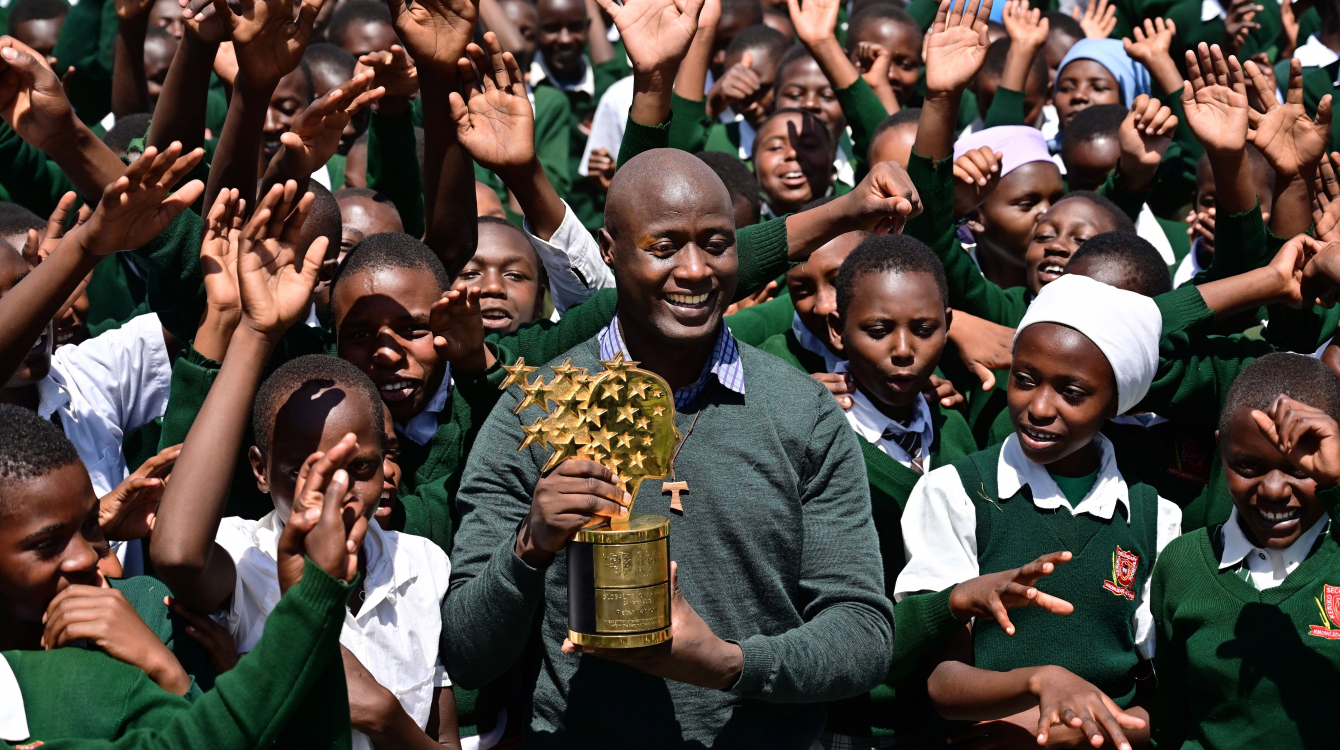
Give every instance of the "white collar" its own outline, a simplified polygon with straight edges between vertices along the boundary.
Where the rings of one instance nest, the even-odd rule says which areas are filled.
[[[543,53],[537,51],[533,60],[530,72],[530,83],[535,85],[546,79],[550,79],[554,86],[565,91],[574,91],[587,94],[593,97],[595,90],[593,69],[589,59],[583,54],[584,70],[583,77],[575,83],[565,83],[554,76],[544,61]]]
[[[1201,13],[1201,20],[1203,23],[1225,18],[1226,12],[1222,4],[1217,0],[1202,0]]]
[[[934,429],[931,410],[925,399],[920,397],[914,400],[912,421],[905,426],[890,418],[878,409],[861,390],[857,390],[851,395],[852,406],[844,411],[849,423],[855,431],[869,442],[891,457],[906,465],[912,457],[896,442],[882,439],[886,430],[892,429],[896,432],[910,432],[920,434],[924,468],[927,472],[931,468],[928,464],[930,447],[934,440]],[[833,372],[849,372],[848,361],[837,362]],[[902,461],[904,455],[908,460]],[[897,451],[891,454],[890,449]]]
[[[22,692],[11,667],[4,657],[0,655],[0,738],[9,743],[16,743],[28,738],[29,734]]]
[[[1290,546],[1283,549],[1259,548],[1249,540],[1241,527],[1240,516],[1235,505],[1223,527],[1223,548],[1219,568],[1223,569],[1236,566],[1251,554],[1263,554],[1269,557],[1280,559],[1287,571],[1306,560],[1319,535],[1326,529],[1329,516],[1324,514]]]
[[[1313,67],[1323,68],[1335,62],[1340,56],[1320,41],[1316,34],[1310,36],[1305,44],[1300,46],[1295,50],[1294,58],[1300,61],[1304,68]]]
[[[392,536],[373,520],[369,520],[363,543],[364,556],[366,565],[366,579],[363,585],[366,593],[365,601],[356,620],[363,620],[383,599],[394,605],[398,591],[405,585],[417,578],[418,572],[414,566],[403,565],[398,568],[394,564],[395,553]],[[277,543],[285,524],[281,518],[278,510],[274,510],[258,521],[253,533],[253,541],[256,547],[277,563]]]
[[[852,157],[848,154],[844,145],[840,143],[837,148],[834,163],[834,184],[840,182],[849,185],[856,186],[856,181],[854,168],[851,162]]]
[[[1024,456],[1016,433],[1011,433],[1004,443],[998,463],[997,480],[999,498],[1003,500],[1015,495],[1025,484],[1030,487],[1034,505],[1041,509],[1065,508],[1075,515],[1084,513],[1103,519],[1111,519],[1119,502],[1125,506],[1128,525],[1132,514],[1128,486],[1117,467],[1114,447],[1101,433],[1095,436],[1093,444],[1098,448],[1100,455],[1100,466],[1094,486],[1079,504],[1072,507],[1044,466],[1030,461]]]
[[[451,395],[451,379],[450,366],[448,362],[441,383],[433,397],[423,411],[411,418],[407,424],[395,423],[396,428],[400,430],[404,435],[420,445],[426,444],[436,432],[439,422],[439,415],[445,407]]]
[[[740,114],[735,113],[733,109],[728,108],[718,117],[723,124],[737,123],[739,130],[739,158],[747,163],[752,159],[752,149],[756,134],[754,127]]]
[[[1123,414],[1113,418],[1109,421],[1115,424],[1129,425],[1142,427],[1148,429],[1168,421],[1167,419],[1151,412],[1140,414]]]
[[[816,336],[805,326],[799,317],[798,313],[793,313],[793,320],[791,329],[799,344],[806,350],[823,358],[825,362],[826,372],[836,372],[835,368],[841,360],[839,356],[835,354]]]

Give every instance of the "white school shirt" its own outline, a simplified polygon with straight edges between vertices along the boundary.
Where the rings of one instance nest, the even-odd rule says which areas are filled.
[[[566,83],[553,76],[552,72],[544,61],[543,53],[537,51],[530,67],[528,83],[534,86],[547,79],[552,79],[552,84],[561,90],[578,92],[593,96],[595,89],[593,67],[588,57],[583,54],[584,70],[583,77],[575,83]]]
[[[798,313],[793,313],[793,319],[791,329],[801,347],[823,358],[826,372],[837,372],[836,368],[840,362],[845,362],[806,327],[799,317]]]
[[[901,523],[907,561],[895,584],[895,602],[920,591],[938,591],[979,576],[976,539],[976,510],[955,468],[948,464],[924,475],[914,488],[906,504]],[[1011,434],[1003,444],[997,469],[998,497],[1006,500],[1028,484],[1036,507],[1043,509],[1063,508],[1073,514],[1088,514],[1097,518],[1111,519],[1119,503],[1125,506],[1127,520],[1131,514],[1128,485],[1117,468],[1114,446],[1100,433],[1093,439],[1100,452],[1100,468],[1093,488],[1077,506],[1072,507],[1044,466],[1028,461],[1019,446],[1017,435]],[[1148,576],[1139,593],[1132,624],[1137,648],[1145,658],[1153,658],[1154,647],[1153,620],[1149,604],[1150,580]],[[1181,533],[1181,508],[1160,496],[1158,500],[1156,546],[1159,552]]]
[[[441,629],[441,604],[448,587],[451,565],[445,552],[425,538],[383,530],[375,523],[369,523],[363,546],[368,570],[362,587],[367,596],[357,616],[347,610],[339,642],[351,651],[381,685],[394,693],[406,712],[423,728],[429,718],[434,688],[451,685],[438,654]],[[228,611],[217,617],[235,638],[239,653],[248,653],[258,644],[267,617],[281,597],[277,572],[277,542],[284,526],[275,510],[256,522],[232,516],[222,520],[215,541],[229,553],[236,566],[236,582]],[[353,731],[353,750],[372,750],[372,744],[365,734]]]
[[[584,177],[589,176],[588,163],[592,151],[597,148],[605,148],[617,164],[620,145],[623,137],[633,98],[633,76],[628,76],[612,84],[607,88],[598,103],[593,117],[590,134],[577,169],[578,174]]]
[[[7,660],[0,656],[0,739],[12,745],[29,738],[29,730],[26,720],[26,713],[22,693],[12,669]]]
[[[614,276],[601,257],[599,244],[582,224],[565,200],[565,215],[559,226],[547,242],[535,235],[528,221],[523,222],[523,228],[546,270],[556,312],[561,313],[584,302],[598,291],[615,286]]]
[[[912,458],[904,448],[894,440],[883,438],[885,431],[890,429],[896,432],[911,432],[920,434],[920,452],[922,459],[922,473],[931,471],[930,450],[934,440],[934,429],[931,410],[925,399],[920,397],[914,399],[913,406],[914,414],[911,423],[905,427],[878,410],[865,394],[857,390],[851,394],[852,406],[844,412],[850,426],[860,435],[882,452],[907,468],[913,468]],[[838,362],[833,372],[848,372],[848,361]]]
[[[157,314],[146,314],[80,344],[61,347],[53,354],[50,374],[37,384],[39,400],[38,415],[50,421],[53,413],[59,413],[63,432],[75,447],[90,476],[95,491],[100,497],[110,492],[129,474],[122,452],[122,442],[127,436],[165,413],[171,384],[171,363]]]
[[[1202,238],[1196,238],[1192,241],[1190,250],[1178,265],[1174,272],[1172,285],[1175,289],[1188,283],[1199,273],[1205,270],[1199,263],[1197,256]]]
[[[1248,580],[1259,592],[1276,587],[1306,559],[1318,537],[1327,528],[1329,516],[1325,513],[1289,547],[1282,549],[1259,548],[1248,539],[1241,528],[1238,510],[1235,505],[1223,527],[1223,548],[1219,568],[1223,569],[1242,565],[1248,571]]]
[[[1323,68],[1335,62],[1340,56],[1320,41],[1319,37],[1315,34],[1310,36],[1305,44],[1300,46],[1295,50],[1294,58],[1299,60],[1303,68],[1316,67]]]

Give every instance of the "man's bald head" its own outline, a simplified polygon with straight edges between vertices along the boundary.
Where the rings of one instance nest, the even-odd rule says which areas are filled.
[[[619,167],[608,190],[605,213],[606,230],[617,241],[630,225],[636,227],[654,212],[712,209],[720,210],[733,217],[731,197],[725,185],[717,174],[701,160],[690,153],[677,149],[664,148],[646,151]]]

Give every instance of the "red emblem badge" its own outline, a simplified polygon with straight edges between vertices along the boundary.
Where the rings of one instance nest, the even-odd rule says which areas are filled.
[[[1139,557],[1131,552],[1123,550],[1118,545],[1113,555],[1112,578],[1104,581],[1103,588],[1116,595],[1132,600],[1136,597],[1133,589]]]
[[[1340,631],[1337,627],[1340,622],[1340,587],[1323,585],[1323,595],[1321,599],[1313,598],[1317,603],[1323,624],[1310,626],[1309,635],[1335,640],[1340,639]]]

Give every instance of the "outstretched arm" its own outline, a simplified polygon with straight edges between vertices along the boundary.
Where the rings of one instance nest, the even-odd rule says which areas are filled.
[[[115,4],[118,23],[118,33],[115,40],[111,98],[112,114],[118,118],[131,114],[150,111],[150,105],[147,78],[144,66],[144,47],[150,11],[153,3],[146,0],[117,0]]]
[[[990,44],[987,34],[987,20],[990,14],[991,0],[964,3],[954,11],[950,10],[950,0],[942,0],[934,22],[926,38],[926,94],[912,152],[936,161],[952,157],[959,103],[964,89],[973,80],[983,64]]]
[[[206,17],[196,15],[185,20],[185,32],[167,73],[149,129],[146,145],[162,148],[173,140],[180,140],[187,149],[202,145],[204,137],[209,82],[220,43],[231,39],[231,30],[224,17],[214,13]]]
[[[1303,79],[1301,62],[1295,59],[1291,63],[1286,99],[1282,104],[1276,97],[1273,76],[1266,78],[1258,64],[1250,60],[1245,63],[1245,71],[1264,108],[1263,113],[1248,108],[1249,138],[1275,170],[1274,200],[1271,212],[1270,228],[1279,237],[1290,237],[1309,230],[1312,223],[1311,208],[1311,188],[1330,139],[1332,100],[1329,94],[1318,103],[1316,120],[1309,118],[1303,104]]]

